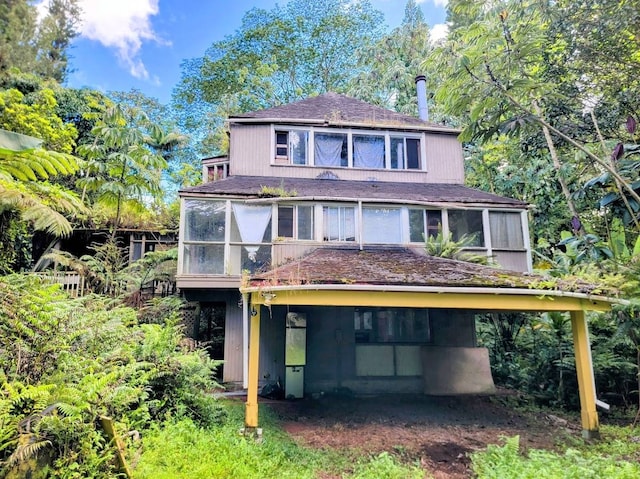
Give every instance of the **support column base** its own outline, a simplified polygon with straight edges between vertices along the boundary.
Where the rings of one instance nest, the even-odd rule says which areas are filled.
[[[601,439],[600,432],[598,429],[594,430],[589,430],[583,429],[582,434],[583,439],[588,440],[599,440]]]
[[[262,432],[263,434],[262,428],[256,427],[250,427],[246,426],[242,428],[239,430],[240,434],[246,437],[254,439],[257,442],[262,442]]]

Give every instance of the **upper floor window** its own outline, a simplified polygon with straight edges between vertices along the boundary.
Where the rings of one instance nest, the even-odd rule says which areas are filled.
[[[353,135],[353,166],[356,168],[381,169],[385,167],[385,140],[384,136],[361,135]]]
[[[448,213],[449,228],[451,235],[453,241],[460,241],[465,236],[471,238],[470,242],[467,246],[485,247],[484,236],[482,210],[449,210]]]
[[[524,249],[524,241],[521,218],[520,212],[506,212],[490,211],[489,216],[491,236],[491,242],[492,248],[499,249],[511,249],[520,250]]]
[[[421,164],[420,139],[416,138],[400,137],[392,136],[390,141],[391,147],[391,169],[421,169]]]
[[[312,240],[314,231],[313,220],[313,206],[291,205],[280,205],[278,208],[278,230],[277,237],[290,238],[301,240]]]
[[[311,165],[319,167],[344,167],[368,169],[419,170],[424,168],[423,154],[420,133],[408,133],[359,130],[351,129],[331,130],[324,128],[310,127],[306,129],[292,128],[275,129],[275,157],[278,164],[284,162],[294,165]]]
[[[409,209],[409,226],[410,242],[423,242],[430,238],[435,238],[442,229],[442,214],[440,210]]]
[[[314,141],[315,165],[319,166],[336,167],[348,167],[348,151],[347,134],[339,133],[324,133],[316,132],[314,136]]]
[[[355,207],[339,206],[340,207],[327,206],[323,206],[323,237],[325,241],[355,241],[356,232],[355,213]]]
[[[275,136],[275,148],[276,158],[288,159],[291,164],[298,165],[304,165],[308,164],[308,154],[309,132],[305,130],[289,130],[287,131],[276,131]]]

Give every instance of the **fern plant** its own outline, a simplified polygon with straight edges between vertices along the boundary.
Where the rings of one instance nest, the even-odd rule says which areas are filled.
[[[440,228],[436,237],[430,236],[425,240],[425,248],[427,253],[432,256],[457,260],[481,264],[488,264],[488,259],[486,255],[479,254],[463,250],[476,244],[475,235],[462,235],[458,241],[453,240],[451,233],[444,234]]]

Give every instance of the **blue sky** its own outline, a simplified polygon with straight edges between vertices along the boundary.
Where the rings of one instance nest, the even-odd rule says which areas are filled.
[[[71,66],[73,70],[66,86],[77,87],[86,86],[104,91],[117,90],[127,91],[134,88],[165,103],[170,101],[172,90],[180,79],[181,72],[180,65],[183,60],[201,56],[212,43],[234,32],[240,25],[243,14],[252,7],[271,9],[277,4],[285,5],[285,0],[78,0],[84,12],[80,29],[81,35],[74,41],[71,51]],[[432,31],[440,31],[445,20],[446,0],[417,0]],[[384,13],[387,24],[391,29],[400,23],[404,14],[405,0],[371,0],[372,5]]]

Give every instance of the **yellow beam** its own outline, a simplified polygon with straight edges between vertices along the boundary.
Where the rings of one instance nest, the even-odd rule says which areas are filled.
[[[247,399],[245,413],[245,428],[249,430],[255,430],[258,425],[258,390],[259,368],[260,321],[260,310],[261,306],[251,302],[251,313],[249,347],[248,382]]]
[[[588,330],[585,313],[581,311],[571,311],[571,318],[574,346],[581,410],[581,420],[583,431],[583,437],[590,439],[599,437],[599,424],[595,401],[596,397],[595,385],[590,347],[589,343]]]
[[[553,311],[581,311],[585,310],[608,311],[611,307],[609,302],[562,296],[539,296],[523,294],[517,295],[512,294],[431,292],[375,291],[320,289],[322,290],[291,289],[287,290],[262,291],[252,293],[252,304],[279,305],[315,305],[338,306],[358,306],[444,308],[484,310]]]

